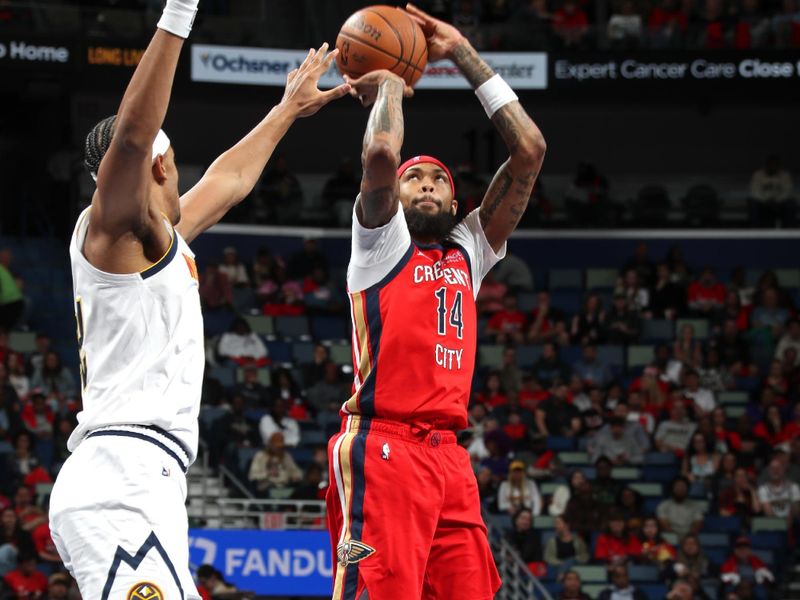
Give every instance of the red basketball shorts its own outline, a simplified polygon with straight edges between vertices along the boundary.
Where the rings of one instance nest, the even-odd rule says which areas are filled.
[[[334,581],[333,600],[435,600],[490,600],[501,585],[481,515],[478,489],[468,454],[457,442],[452,431],[425,431],[397,422],[364,418],[354,415],[344,421],[341,432],[329,442],[330,485],[327,497],[328,522],[334,553]]]

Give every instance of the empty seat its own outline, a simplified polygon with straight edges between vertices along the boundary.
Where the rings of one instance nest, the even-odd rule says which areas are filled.
[[[731,419],[737,419],[742,416],[745,412],[745,406],[739,405],[735,405],[731,406],[725,406],[724,409],[726,416]]]
[[[682,203],[686,216],[686,221],[689,226],[702,226],[711,224],[717,221],[721,201],[716,190],[709,185],[705,184],[699,184],[693,186],[687,191],[686,196],[682,199]]]
[[[749,403],[749,393],[741,391],[723,391],[717,393],[717,397],[721,405],[743,405]]]
[[[583,272],[579,269],[551,269],[548,274],[548,285],[550,290],[565,289],[583,289]]]
[[[500,369],[502,366],[502,359],[504,347],[500,345],[485,344],[478,347],[478,361],[480,366],[483,367],[493,369]]]
[[[692,327],[694,331],[694,338],[702,340],[707,339],[709,334],[709,322],[705,319],[677,319],[675,326],[675,332],[677,336],[680,336],[681,331],[684,326],[688,325]]]
[[[668,591],[666,585],[659,583],[641,583],[638,587],[645,594],[647,598],[654,599],[661,599],[666,598]]]
[[[275,333],[273,320],[271,317],[262,315],[246,315],[245,318],[252,330],[254,332],[260,335],[272,335]]]
[[[621,346],[609,345],[602,345],[597,347],[597,355],[598,361],[609,366],[624,367],[625,361],[625,348]]]
[[[528,313],[538,306],[538,297],[537,293],[526,292],[518,294],[517,298],[518,304],[518,309],[523,312]]]
[[[309,342],[297,342],[292,345],[292,354],[295,364],[303,364],[313,362],[314,344]]]
[[[658,227],[663,226],[667,219],[670,208],[670,200],[665,188],[659,185],[649,185],[644,187],[638,192],[637,196],[632,205],[632,213],[633,219],[637,225]]]
[[[579,574],[582,582],[592,583],[595,582],[607,582],[608,569],[604,566],[594,565],[575,565],[572,570],[573,570]]]
[[[732,553],[732,548],[714,547],[704,548],[704,552],[710,562],[718,568],[723,564]]]
[[[740,517],[730,516],[706,515],[703,522],[703,531],[708,532],[738,533],[741,529],[741,522]]]
[[[271,385],[271,371],[265,368],[257,369],[257,381],[262,385],[267,387]],[[244,369],[240,367],[237,371],[237,382],[244,382]]]
[[[269,356],[273,363],[292,363],[292,344],[281,341],[267,341],[266,344]]]
[[[349,345],[333,345],[329,347],[330,359],[338,365],[351,365],[353,360],[351,346]]]
[[[663,487],[661,483],[651,482],[644,482],[640,481],[631,483],[627,486],[629,487],[643,496],[661,497],[663,493]]]
[[[573,452],[559,452],[558,457],[564,465],[586,465],[591,464],[587,452]]]
[[[677,461],[676,457],[674,454],[667,452],[650,452],[644,455],[644,465],[675,465]]]
[[[564,289],[551,292],[550,297],[550,302],[553,307],[559,309],[568,315],[574,315],[580,312],[583,301],[583,292],[579,290],[568,290]]]
[[[286,339],[295,340],[307,340],[311,338],[308,318],[304,316],[280,316],[275,318],[275,327],[276,333]]]
[[[227,332],[229,329],[234,317],[232,313],[225,311],[204,311],[203,315],[204,333],[205,337],[212,337]]]
[[[315,340],[339,340],[348,338],[349,334],[346,321],[338,317],[313,317],[311,325],[312,335]]]
[[[627,362],[627,366],[630,368],[640,367],[649,365],[654,359],[654,346],[642,346],[636,345],[628,347]]]
[[[36,336],[34,332],[16,332],[14,331],[9,333],[8,342],[9,347],[15,351],[27,354],[36,350],[35,340]]]
[[[631,467],[614,467],[612,470],[612,478],[623,481],[633,481],[641,478],[641,473],[639,469]]]
[[[752,523],[752,532],[769,531],[786,531],[787,527],[786,519],[774,517],[754,517]]]
[[[555,517],[548,515],[542,515],[534,517],[534,521],[533,528],[539,530],[546,530],[553,529]]]
[[[666,319],[648,319],[650,320],[643,320],[641,338],[643,342],[659,342],[668,341],[674,339],[674,323]]]
[[[628,572],[630,580],[634,582],[659,582],[659,571],[658,567],[649,565],[641,565],[633,564],[629,566]]]
[[[779,283],[783,288],[800,288],[800,269],[779,268],[774,270]]]
[[[236,382],[234,369],[230,367],[226,367],[218,366],[211,369],[209,373],[212,378],[217,380],[224,387],[228,388],[234,386]]]
[[[256,306],[256,301],[255,296],[252,290],[248,288],[234,288],[232,291],[233,305],[237,312],[242,313],[246,313],[255,308]]]
[[[527,345],[517,347],[516,354],[517,364],[522,368],[528,368],[540,358],[542,351],[542,346],[538,345],[537,346]]]
[[[678,473],[677,467],[672,466],[650,465],[645,465],[643,468],[643,478],[645,481],[666,483],[671,482]]]
[[[618,272],[616,269],[602,268],[593,268],[586,271],[586,287],[588,290],[601,289],[612,289],[616,286],[616,282],[618,277]]]
[[[785,546],[787,539],[786,533],[783,531],[759,531],[751,534],[751,543],[754,548],[781,549]]]
[[[727,533],[711,532],[702,532],[697,536],[701,546],[706,547],[729,547],[730,543],[730,537]]]
[[[575,445],[574,439],[569,437],[549,436],[546,443],[548,449],[558,452],[565,451],[570,451],[574,449]]]

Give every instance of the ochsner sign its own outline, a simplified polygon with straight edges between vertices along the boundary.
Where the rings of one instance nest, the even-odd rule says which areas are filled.
[[[194,44],[192,48],[191,76],[193,81],[253,85],[284,86],[288,72],[300,65],[308,52],[295,50],[268,49]],[[484,57],[491,66],[507,80],[512,87],[519,89],[543,89],[547,87],[547,56],[543,53],[485,53]],[[429,64],[424,75],[417,84],[417,88],[444,89],[469,89],[469,84],[449,60]],[[343,80],[333,64],[320,80],[320,87],[333,87]]]
[[[70,56],[70,52],[68,48],[61,46],[38,45],[29,43],[25,41],[12,41],[8,42],[0,42],[0,61],[7,61],[40,62],[65,64],[69,62]]]

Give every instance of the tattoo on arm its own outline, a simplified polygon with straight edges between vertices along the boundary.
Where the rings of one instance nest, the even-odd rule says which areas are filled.
[[[491,67],[484,61],[473,47],[468,42],[464,42],[453,49],[451,58],[456,65],[475,90],[476,89],[495,74]]]
[[[519,102],[512,102],[502,107],[492,116],[491,120],[503,139],[510,153],[513,154],[518,150],[522,136],[523,128],[532,128],[533,124]]]

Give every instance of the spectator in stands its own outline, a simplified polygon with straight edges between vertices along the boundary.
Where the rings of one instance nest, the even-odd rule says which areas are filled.
[[[740,49],[757,48],[763,46],[769,31],[770,23],[759,5],[759,0],[743,0],[739,3],[734,26],[734,32],[733,47]]]
[[[577,564],[586,564],[589,559],[589,553],[586,545],[582,538],[574,533],[571,529],[568,521],[563,516],[557,516],[554,520],[555,535],[549,539],[545,546],[544,555],[545,562],[552,567],[556,568],[559,575],[563,574]]]
[[[718,311],[722,309],[725,301],[725,289],[724,285],[718,282],[712,268],[705,268],[698,279],[689,285],[687,297],[688,306],[695,315],[703,317],[712,317]]]
[[[607,343],[613,344],[626,345],[633,343],[638,340],[641,329],[641,323],[639,315],[634,311],[629,308],[626,295],[623,291],[616,291],[613,296],[612,306],[606,314],[605,323],[606,328],[604,337]]]
[[[304,474],[302,483],[296,487],[291,497],[294,500],[305,500],[316,501],[325,499],[325,493],[327,486],[323,485],[323,472],[321,466],[315,463],[311,463],[307,467]]]
[[[512,529],[508,534],[508,540],[518,553],[524,563],[528,565],[532,573],[536,574],[543,575],[545,570],[537,563],[541,563],[543,559],[542,554],[541,541],[538,532],[533,529],[534,516],[529,508],[520,508],[512,513]]]
[[[634,391],[629,393],[627,404],[619,403],[615,409],[615,414],[625,413],[626,427],[635,438],[640,448],[645,452],[649,450],[651,446],[650,437],[655,431],[656,421],[652,413],[646,410],[644,405],[642,393]]]
[[[612,14],[608,22],[607,31],[608,38],[614,47],[621,48],[635,48],[639,46],[642,35],[642,17],[637,11],[637,7],[633,0],[623,0],[620,6],[620,10]]]
[[[741,334],[734,320],[730,319],[724,322],[722,331],[718,337],[712,342],[712,347],[716,348],[719,352],[722,364],[726,366],[733,375],[751,372],[753,368],[750,364],[750,352],[748,344]]]
[[[581,588],[582,584],[580,576],[576,571],[567,571],[563,577],[562,584],[563,590],[556,600],[591,600],[590,596],[583,592]]]
[[[248,478],[256,491],[263,495],[272,487],[285,487],[298,482],[302,479],[302,472],[286,449],[283,432],[277,431],[271,435],[264,449],[258,451],[254,457],[249,469]]]
[[[253,363],[243,365],[243,381],[235,386],[234,393],[242,398],[245,410],[262,410],[269,408],[270,398],[270,390],[259,381],[259,368]]]
[[[327,270],[321,265],[315,266],[310,275],[305,278],[302,289],[303,295],[303,301],[308,313],[314,315],[330,315],[340,313],[343,305]]]
[[[785,424],[782,417],[780,408],[777,405],[773,404],[766,408],[763,420],[754,427],[753,431],[754,435],[762,439],[773,448],[779,446],[787,444],[792,435],[792,429],[789,424]]]
[[[281,396],[273,398],[273,404],[270,412],[262,417],[259,424],[259,428],[262,440],[265,444],[268,443],[274,433],[280,431],[283,435],[285,444],[290,447],[294,447],[298,445],[300,441],[300,431],[299,426],[296,420],[288,416],[288,410],[287,401]]]
[[[519,460],[515,460],[509,465],[508,478],[500,484],[498,492],[498,509],[502,512],[506,512],[513,515],[523,508],[531,511],[534,516],[540,515],[542,508],[542,499],[535,481],[527,477],[525,473],[526,467],[525,463]]]
[[[650,308],[654,318],[662,318],[672,320],[686,313],[686,293],[684,288],[673,280],[672,274],[667,263],[662,262],[658,264],[656,271],[656,277],[652,289],[650,304]]]
[[[785,226],[793,224],[795,207],[792,197],[793,191],[793,183],[791,175],[782,165],[780,158],[775,155],[769,155],[766,160],[764,166],[753,173],[750,183],[750,200],[752,222],[759,226]]]
[[[599,504],[601,509],[606,509],[616,505],[623,487],[613,476],[613,465],[609,459],[601,456],[594,463],[596,474],[593,484],[594,499]]]
[[[538,360],[532,365],[531,372],[536,379],[541,382],[544,387],[550,387],[559,383],[565,383],[569,381],[570,373],[570,368],[560,358],[558,354],[558,348],[554,342],[545,342],[542,347],[542,352]]]
[[[696,432],[692,435],[691,440],[687,453],[684,455],[682,463],[682,475],[692,482],[700,482],[709,485],[711,479],[717,471],[720,463],[720,455],[714,451],[714,440],[709,439],[699,432]]]
[[[644,520],[641,533],[642,561],[658,567],[662,573],[675,561],[677,554],[675,547],[663,539],[658,521],[655,517],[649,517]]]
[[[508,292],[508,287],[496,279],[494,273],[494,269],[487,274],[482,283],[476,299],[477,310],[481,316],[490,316],[499,311],[504,309],[503,301]]]
[[[682,538],[674,567],[675,574],[680,577],[687,577],[695,579],[700,579],[710,575],[711,565],[708,559],[705,555],[699,542],[697,535],[690,533]]]
[[[227,276],[220,271],[218,263],[210,262],[206,267],[205,271],[200,280],[199,294],[204,310],[227,310],[233,307],[232,286]]]
[[[775,517],[786,519],[789,529],[800,514],[800,485],[786,478],[786,467],[780,458],[773,458],[767,468],[768,480],[758,488],[758,498],[766,516]]]
[[[559,485],[554,492],[547,512],[552,516],[563,516],[570,498],[576,495],[578,489],[586,482],[586,478],[583,472],[579,470],[575,470],[570,475],[567,484]]]
[[[14,451],[6,457],[9,464],[8,471],[17,485],[21,484],[29,479],[42,479],[42,475],[49,480],[46,471],[43,470],[39,459],[35,454],[34,439],[31,433],[23,431],[16,435],[14,442]]]
[[[733,553],[723,564],[720,570],[720,578],[723,582],[732,586],[738,585],[741,580],[753,581],[760,585],[767,583],[774,583],[775,577],[765,563],[757,556],[752,553],[750,541],[747,537],[741,536],[735,541]]]
[[[692,435],[697,427],[697,425],[686,418],[686,413],[684,405],[680,402],[674,402],[670,410],[670,416],[669,420],[661,422],[656,429],[655,440],[655,445],[659,452],[674,452],[677,456],[682,457],[690,441]]]
[[[67,600],[69,596],[71,581],[69,576],[63,573],[55,573],[48,579],[48,589],[47,594],[44,600]]]
[[[77,391],[74,378],[71,371],[63,366],[59,356],[55,351],[51,351],[46,354],[43,366],[35,371],[31,379],[31,384],[32,388],[41,388],[49,399],[56,399],[59,403],[73,400]]]
[[[673,342],[673,359],[681,363],[682,366],[692,369],[697,368],[700,364],[702,360],[702,345],[695,335],[694,326],[688,323],[681,326],[677,339]]]
[[[663,501],[657,506],[656,513],[663,531],[675,532],[680,538],[690,533],[698,533],[702,525],[703,513],[702,506],[692,500],[688,499],[689,481],[682,475],[673,480],[671,487],[671,497]]]
[[[477,401],[482,403],[490,410],[497,407],[504,406],[507,402],[507,397],[505,391],[502,386],[499,371],[490,371],[484,380],[484,384],[477,396]]]
[[[564,314],[561,311],[551,306],[549,292],[542,291],[537,294],[537,305],[532,312],[530,322],[531,324],[528,333],[528,340],[533,343],[541,343],[553,341],[561,345],[567,345],[569,342],[569,337],[566,330]]]
[[[585,479],[576,489],[574,494],[570,498],[563,516],[572,525],[574,529],[583,539],[587,540],[591,539],[592,534],[596,531],[599,523],[603,522],[605,507],[601,506],[595,499],[592,484]]]
[[[306,397],[310,406],[317,416],[317,421],[333,422],[338,415],[339,408],[350,396],[349,385],[342,380],[341,371],[338,365],[332,362],[326,362],[323,379],[307,389]]]
[[[0,328],[6,331],[10,330],[20,323],[24,313],[25,307],[25,301],[21,289],[21,280],[14,276],[10,270],[10,265],[12,258],[11,252],[6,249],[0,251]]]
[[[700,35],[697,41],[698,45],[707,49],[720,49],[727,45],[732,23],[729,15],[725,14],[723,0],[706,0],[699,16],[698,20]]]
[[[772,334],[772,340],[778,340],[782,335],[784,326],[789,319],[790,315],[789,311],[785,308],[779,305],[779,299],[778,290],[774,288],[768,288],[762,293],[761,302],[756,305],[751,315],[751,327],[758,329],[762,329]]]
[[[360,178],[356,175],[353,161],[349,157],[345,157],[340,162],[335,174],[325,182],[321,194],[324,205],[337,214],[336,222],[340,225],[349,224],[352,218],[352,209],[353,203],[360,190]],[[343,219],[346,214],[347,220]]]
[[[49,336],[43,332],[37,332],[35,339],[35,350],[29,354],[26,367],[29,377],[38,369],[41,369],[44,363],[45,357],[50,350],[51,340]]]
[[[574,437],[580,432],[581,424],[578,411],[567,399],[568,388],[563,384],[554,388],[550,396],[539,404],[535,413],[535,420],[537,429],[540,434],[546,436],[553,436]]]
[[[589,293],[586,297],[585,301],[580,313],[574,316],[571,323],[570,334],[573,343],[584,345],[589,344],[596,344],[603,341],[604,335],[606,315],[602,308],[599,296],[593,293]]]
[[[500,381],[502,388],[506,390],[508,394],[518,394],[522,386],[524,373],[518,366],[516,349],[513,347],[506,347],[503,351],[501,368],[500,373]]]
[[[35,553],[20,552],[18,559],[18,567],[5,575],[3,580],[12,597],[10,598],[19,599],[24,599],[39,598],[47,592],[48,584],[48,580],[46,575],[37,569],[37,561]]]
[[[257,424],[251,419],[246,416],[247,402],[243,396],[238,393],[234,393],[231,400],[229,412],[228,410],[210,425],[211,433],[209,441],[213,459],[215,464],[223,457],[232,464],[236,464],[236,455],[239,448],[257,447],[261,442]]]
[[[642,495],[630,487],[621,487],[616,499],[616,505],[615,509],[620,511],[627,527],[628,531],[634,535],[640,534],[645,515],[644,510],[644,499]]]
[[[217,354],[221,359],[230,360],[239,365],[254,364],[259,367],[267,365],[267,348],[260,336],[253,332],[247,320],[242,317],[236,317],[233,321],[229,330],[221,335],[217,347]]]
[[[524,260],[507,251],[505,258],[500,261],[493,269],[496,280],[506,285],[510,292],[515,294],[534,291],[534,280],[533,275],[528,265]]]
[[[728,486],[719,493],[719,509],[720,515],[727,516],[738,516],[744,519],[749,523],[750,519],[762,511],[761,504],[758,497],[758,493],[752,484],[746,470],[738,466],[734,471],[733,485]]]
[[[282,259],[273,255],[269,249],[270,248],[262,247],[257,250],[255,259],[252,266],[253,280],[253,286],[255,290],[259,290],[264,283],[274,280],[275,276],[275,270],[278,263],[282,263]]]
[[[250,282],[249,278],[245,265],[238,259],[236,247],[228,246],[223,251],[223,259],[218,268],[220,272],[225,274],[233,287],[250,287]]]
[[[4,577],[9,572],[17,568],[18,560],[18,555],[35,554],[35,547],[30,534],[21,527],[19,520],[13,508],[8,507],[2,510],[0,517],[0,577]]]
[[[780,12],[771,18],[771,28],[775,41],[776,47],[800,47],[800,10],[798,10],[798,5],[797,0],[783,0]]]
[[[30,383],[30,379],[26,373],[24,356],[20,353],[16,352],[9,352],[7,356],[5,365],[8,377],[8,382],[13,388],[18,398],[24,399],[28,396],[31,387]]]
[[[750,313],[753,306],[743,307],[740,295],[735,289],[728,289],[725,296],[725,302],[721,310],[713,318],[711,323],[712,329],[715,333],[719,333],[723,328],[725,321],[731,319],[735,321],[739,330],[744,331],[749,328]]]
[[[270,220],[276,221],[280,224],[286,224],[296,221],[298,215],[303,202],[303,192],[297,177],[289,169],[285,156],[279,155],[270,160],[271,167],[263,174],[259,187],[259,192],[264,196],[267,206],[266,206]]]
[[[494,480],[493,474],[490,468],[486,467],[481,467],[476,474],[476,478],[478,486],[479,495],[483,506],[491,512],[497,512],[497,486]]]
[[[721,362],[719,352],[716,348],[710,348],[705,354],[701,365],[697,369],[700,380],[700,386],[714,392],[720,392],[732,389],[735,385],[735,381],[727,368]]]
[[[707,599],[704,593],[700,596],[695,596],[692,584],[688,581],[681,579],[674,581],[666,597],[666,600],[693,600],[702,598]]]
[[[630,583],[628,573],[627,566],[623,564],[615,565],[610,568],[610,576],[612,585],[603,591],[597,596],[597,600],[648,600],[647,595]]]
[[[199,591],[202,597],[204,591],[207,596],[202,600],[211,600],[219,596],[226,597],[226,595],[237,591],[236,587],[228,583],[224,580],[223,575],[210,564],[203,564],[197,570],[197,579],[200,586]]]
[[[709,389],[700,387],[700,377],[698,372],[694,370],[686,371],[684,378],[684,383],[685,387],[683,393],[686,398],[691,401],[695,416],[700,418],[711,413],[716,406],[716,401],[713,392]]]
[[[650,258],[649,249],[648,245],[644,242],[639,242],[635,248],[633,256],[625,263],[620,272],[625,273],[631,270],[635,271],[639,281],[644,286],[648,288],[652,287],[656,280],[656,266]]]
[[[788,349],[794,349],[795,351],[793,366],[797,367],[800,366],[800,320],[794,318],[788,321],[786,331],[780,339],[775,351],[775,359],[779,360],[783,360],[785,354]]]
[[[608,199],[609,184],[607,178],[600,173],[594,165],[587,162],[582,162],[578,164],[575,177],[565,194],[565,200],[569,217],[579,226],[597,226],[602,223],[608,222],[610,209]],[[556,11],[554,26],[558,35],[560,15],[564,15],[568,7],[565,3],[563,10]],[[567,34],[579,32],[581,28],[569,27],[564,30]],[[573,13],[580,19],[583,11],[576,7]],[[571,45],[578,45],[577,41]]]
[[[626,430],[626,421],[623,417],[613,416],[609,422],[608,429],[604,428],[589,442],[589,458],[593,463],[601,457],[606,457],[615,465],[640,465],[644,459],[644,450],[630,432]]]
[[[659,4],[652,11],[648,20],[648,32],[651,46],[658,48],[671,47],[678,44],[688,29],[688,19],[679,6],[678,0],[660,0]]]
[[[316,267],[321,267],[326,271],[328,268],[328,261],[324,253],[320,250],[316,239],[307,236],[303,243],[303,248],[291,256],[289,260],[287,274],[289,279],[298,280],[302,280],[312,274]]]
[[[326,366],[330,361],[330,352],[327,346],[321,343],[316,343],[313,350],[312,361],[301,365],[302,379],[306,387],[311,387],[316,383],[323,380],[325,375]]]
[[[282,398],[286,403],[288,416],[297,421],[305,421],[309,419],[309,411],[298,386],[291,373],[288,368],[279,368],[273,371],[271,379],[272,381],[271,396],[274,398]]]
[[[577,375],[584,384],[589,386],[604,387],[610,383],[613,377],[608,366],[597,359],[597,347],[593,344],[589,343],[583,346],[582,353],[582,359],[571,367],[574,375]]]
[[[486,335],[492,339],[495,344],[522,344],[525,336],[527,321],[525,314],[519,310],[517,296],[512,293],[507,293],[503,300],[503,308],[492,315],[489,319],[486,326]]]

